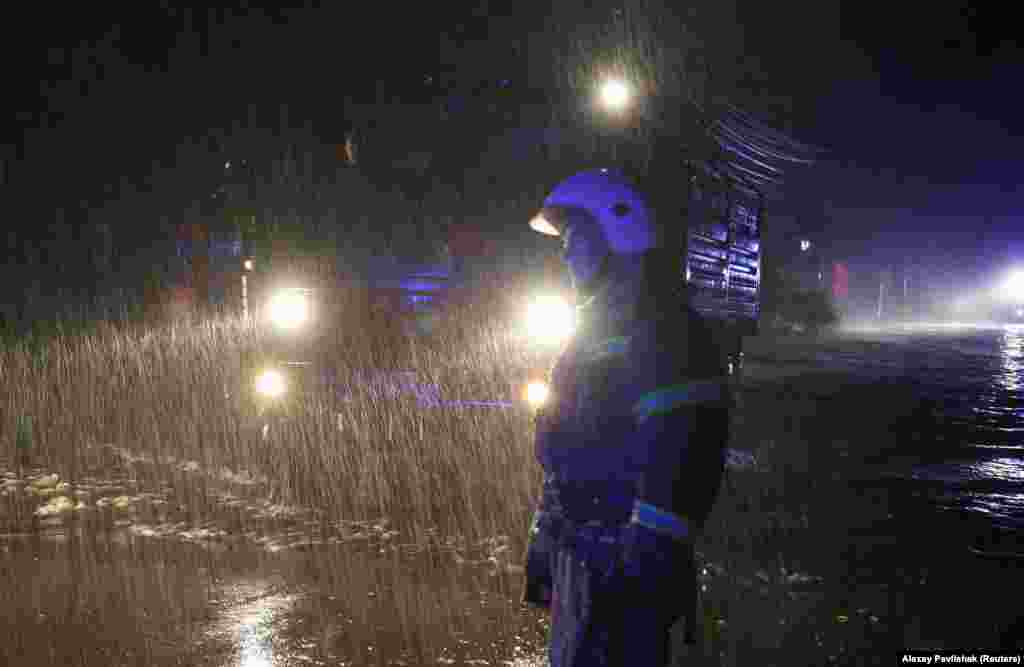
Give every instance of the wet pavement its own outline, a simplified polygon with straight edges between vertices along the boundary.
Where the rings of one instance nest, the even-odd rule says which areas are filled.
[[[276,504],[260,497],[265,489],[250,476],[202,470],[195,462],[164,461],[179,477],[159,491],[145,491],[146,479],[163,477],[149,458],[111,447],[108,466],[71,487],[43,469],[4,473],[0,549],[0,603],[8,610],[0,629],[18,640],[0,647],[0,664],[106,664],[231,665],[498,664],[511,658],[514,664],[534,665],[546,630],[541,616],[519,609],[517,588],[521,570],[514,565],[507,538],[499,536],[474,545],[431,534],[414,545],[402,540],[385,517],[373,522],[330,521],[315,509]]]
[[[0,665],[215,665],[247,667],[289,665],[543,665],[545,616],[517,605],[522,579],[518,537],[498,535],[471,544],[431,528],[414,537],[386,517],[359,522],[275,501],[264,476],[164,457],[158,462],[137,450],[105,445],[100,464],[67,483],[47,468],[0,468],[0,634]],[[869,340],[825,350],[797,346],[766,359],[752,352],[735,424],[733,457],[725,487],[700,544],[700,637],[697,647],[677,646],[677,665],[801,664],[888,665],[902,648],[1021,646],[1019,590],[1023,590],[1020,535],[1011,524],[1021,497],[1019,440],[1001,430],[990,440],[978,440],[977,422],[966,432],[962,414],[939,402],[924,370],[910,375]],[[967,441],[999,447],[964,456],[962,444]],[[1005,429],[1018,412],[1003,412],[996,427]]]

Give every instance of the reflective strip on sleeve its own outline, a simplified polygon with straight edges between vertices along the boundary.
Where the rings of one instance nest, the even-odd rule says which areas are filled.
[[[641,423],[651,416],[668,413],[677,408],[683,406],[718,401],[724,399],[723,382],[716,380],[711,381],[699,381],[660,388],[642,396],[633,406],[633,412],[637,419]]]
[[[655,506],[636,500],[634,504],[634,508],[630,523],[638,524],[648,529],[668,535],[676,539],[687,539],[690,534],[688,521],[680,515],[660,509]]]

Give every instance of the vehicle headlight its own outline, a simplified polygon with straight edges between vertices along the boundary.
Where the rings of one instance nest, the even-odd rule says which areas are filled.
[[[271,369],[263,372],[256,377],[255,387],[257,394],[263,397],[273,399],[279,398],[284,395],[287,390],[287,385],[283,374],[279,371]]]
[[[274,326],[284,329],[295,329],[305,325],[309,318],[309,304],[307,295],[302,290],[283,290],[273,295],[268,304],[268,315],[271,322]]]
[[[534,408],[539,408],[545,404],[549,398],[550,392],[547,383],[540,381],[535,381],[527,384],[525,391],[525,397],[528,403]]]
[[[996,296],[1005,299],[1012,301],[1019,301],[1024,300],[1024,270],[1016,270],[1008,275],[1004,282],[996,290]]]
[[[527,330],[530,337],[538,341],[556,343],[564,340],[572,335],[574,328],[574,312],[572,307],[565,299],[555,296],[539,298],[529,305],[527,312]]]

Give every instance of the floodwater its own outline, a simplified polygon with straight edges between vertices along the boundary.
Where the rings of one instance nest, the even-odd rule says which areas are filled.
[[[1020,534],[1024,526],[1024,325],[919,325],[862,331],[847,336],[845,344],[829,345],[807,358],[816,370],[848,372],[855,383],[872,382],[881,389],[909,393],[915,403],[912,413],[898,423],[909,442],[895,437],[885,450],[887,476],[914,480],[917,488],[935,490],[929,494],[938,506],[973,522],[980,529],[986,525]],[[878,407],[850,406],[851,410],[862,410],[866,418]]]
[[[698,645],[677,647],[677,665],[891,664],[901,648],[1020,648],[1024,494],[1024,406],[1024,329],[919,327],[904,330],[862,331],[820,344],[750,342],[733,435],[732,466],[699,548],[701,594]],[[256,667],[289,665],[543,665],[545,615],[520,608],[521,557],[509,536],[497,535],[474,545],[435,533],[414,541],[397,531],[387,517],[361,523],[327,515],[315,508],[278,505],[267,496],[261,481],[206,471],[192,462],[152,461],[112,447],[105,465],[84,472],[67,488],[41,468],[4,467],[0,507],[0,665],[186,665]]]

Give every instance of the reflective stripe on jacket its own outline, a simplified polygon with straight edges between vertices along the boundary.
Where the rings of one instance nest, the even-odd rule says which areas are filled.
[[[679,540],[688,540],[691,536],[691,529],[688,520],[684,517],[638,500],[634,504],[634,509],[631,518],[631,523],[637,524]]]
[[[724,399],[726,387],[724,378],[720,380],[699,380],[657,389],[644,395],[633,405],[633,412],[637,419],[641,423],[652,416],[669,413],[681,407],[719,402]]]

